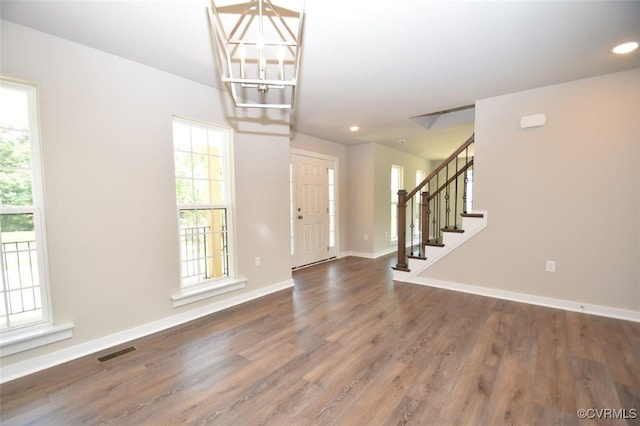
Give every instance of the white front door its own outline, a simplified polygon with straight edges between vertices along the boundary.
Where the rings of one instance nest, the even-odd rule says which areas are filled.
[[[293,169],[294,193],[293,201],[294,241],[292,266],[297,267],[328,259],[335,256],[335,249],[331,249],[329,240],[330,228],[329,193],[329,169],[333,169],[333,162],[323,159],[294,154],[291,158]]]

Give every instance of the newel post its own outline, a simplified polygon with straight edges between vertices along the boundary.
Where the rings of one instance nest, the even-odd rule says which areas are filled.
[[[403,189],[398,191],[397,216],[397,224],[398,244],[397,257],[398,255],[397,263],[394,269],[408,271],[408,267],[406,253],[406,197],[407,191]]]

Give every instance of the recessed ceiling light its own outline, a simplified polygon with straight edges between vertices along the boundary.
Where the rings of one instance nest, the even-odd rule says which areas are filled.
[[[639,46],[638,42],[632,41],[620,44],[614,47],[611,51],[612,52],[616,54],[626,54],[632,52],[638,48]]]
[[[406,141],[405,139],[401,139],[397,142],[400,144],[404,144]]]
[[[349,130],[353,132],[357,132],[360,129],[359,126],[355,125],[353,125],[349,127]]]

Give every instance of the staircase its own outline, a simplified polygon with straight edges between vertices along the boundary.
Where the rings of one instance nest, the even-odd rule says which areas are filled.
[[[421,273],[486,227],[487,223],[487,212],[472,211],[472,182],[474,158],[473,154],[474,134],[457,149],[432,172],[413,191],[398,190],[397,218],[398,222],[398,258],[393,270],[393,279],[397,281],[405,281]]]

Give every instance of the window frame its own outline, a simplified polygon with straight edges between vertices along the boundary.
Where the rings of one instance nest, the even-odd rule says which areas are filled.
[[[469,168],[465,171],[466,189],[466,203],[464,207],[467,213],[473,212],[473,194],[474,176],[474,172],[473,168]]]
[[[397,176],[398,174],[397,190],[403,189],[404,183],[404,167],[396,164],[392,164],[390,171],[390,182],[391,202],[391,206],[390,217],[391,215],[390,226],[389,239],[391,243],[396,243],[398,240],[397,217],[398,196],[396,191],[394,194],[394,170],[398,171]]]
[[[420,221],[421,213],[421,204],[422,200],[421,193],[423,191],[419,191],[416,195],[416,198],[414,204],[413,218],[412,219],[414,225],[413,232],[414,236],[419,236],[421,231],[421,225]],[[426,177],[426,173],[420,169],[416,169],[415,178],[416,182],[415,185],[416,189],[420,184]]]
[[[0,85],[25,92],[27,96],[28,122],[27,130],[29,137],[31,172],[32,183],[31,187],[32,199],[32,205],[13,206],[0,203],[0,214],[31,214],[33,219],[34,235],[36,246],[37,269],[39,284],[41,311],[41,318],[33,322],[14,326],[10,326],[9,314],[7,311],[7,328],[0,331],[2,335],[8,336],[44,326],[49,326],[53,324],[52,311],[52,303],[50,293],[49,266],[46,233],[43,172],[39,118],[38,97],[38,90],[37,85],[0,76]],[[2,265],[2,274],[5,274],[4,265]],[[5,303],[4,298],[0,303]]]
[[[337,208],[336,189],[337,185],[336,178],[337,174],[335,165],[327,168],[327,179],[328,201],[327,212],[329,216],[329,230],[328,249],[334,249],[337,245]]]
[[[6,77],[0,75],[0,85],[16,87],[27,90],[29,114],[29,126],[31,155],[32,183],[32,206],[36,244],[42,315],[40,321],[2,330],[0,334],[0,357],[8,356],[67,339],[73,337],[74,324],[70,322],[62,324],[54,324],[53,308],[51,296],[51,287],[45,213],[44,180],[42,153],[42,143],[40,125],[38,86],[33,83]],[[24,206],[12,206],[0,205],[0,213],[22,213],[30,208]]]
[[[246,279],[237,278],[237,267],[235,251],[235,219],[233,157],[233,129],[227,126],[206,122],[199,120],[173,115],[171,124],[174,190],[177,222],[176,236],[178,237],[178,264],[180,272],[179,281],[179,293],[170,297],[174,308],[229,292],[241,289],[246,286]],[[190,127],[194,126],[203,128],[207,131],[212,130],[224,133],[223,154],[224,188],[225,199],[223,203],[197,204],[179,204],[176,190],[175,141],[173,130],[176,122]],[[193,284],[183,285],[183,262],[181,244],[180,211],[188,209],[217,209],[219,208],[226,209],[227,276],[205,279]]]

